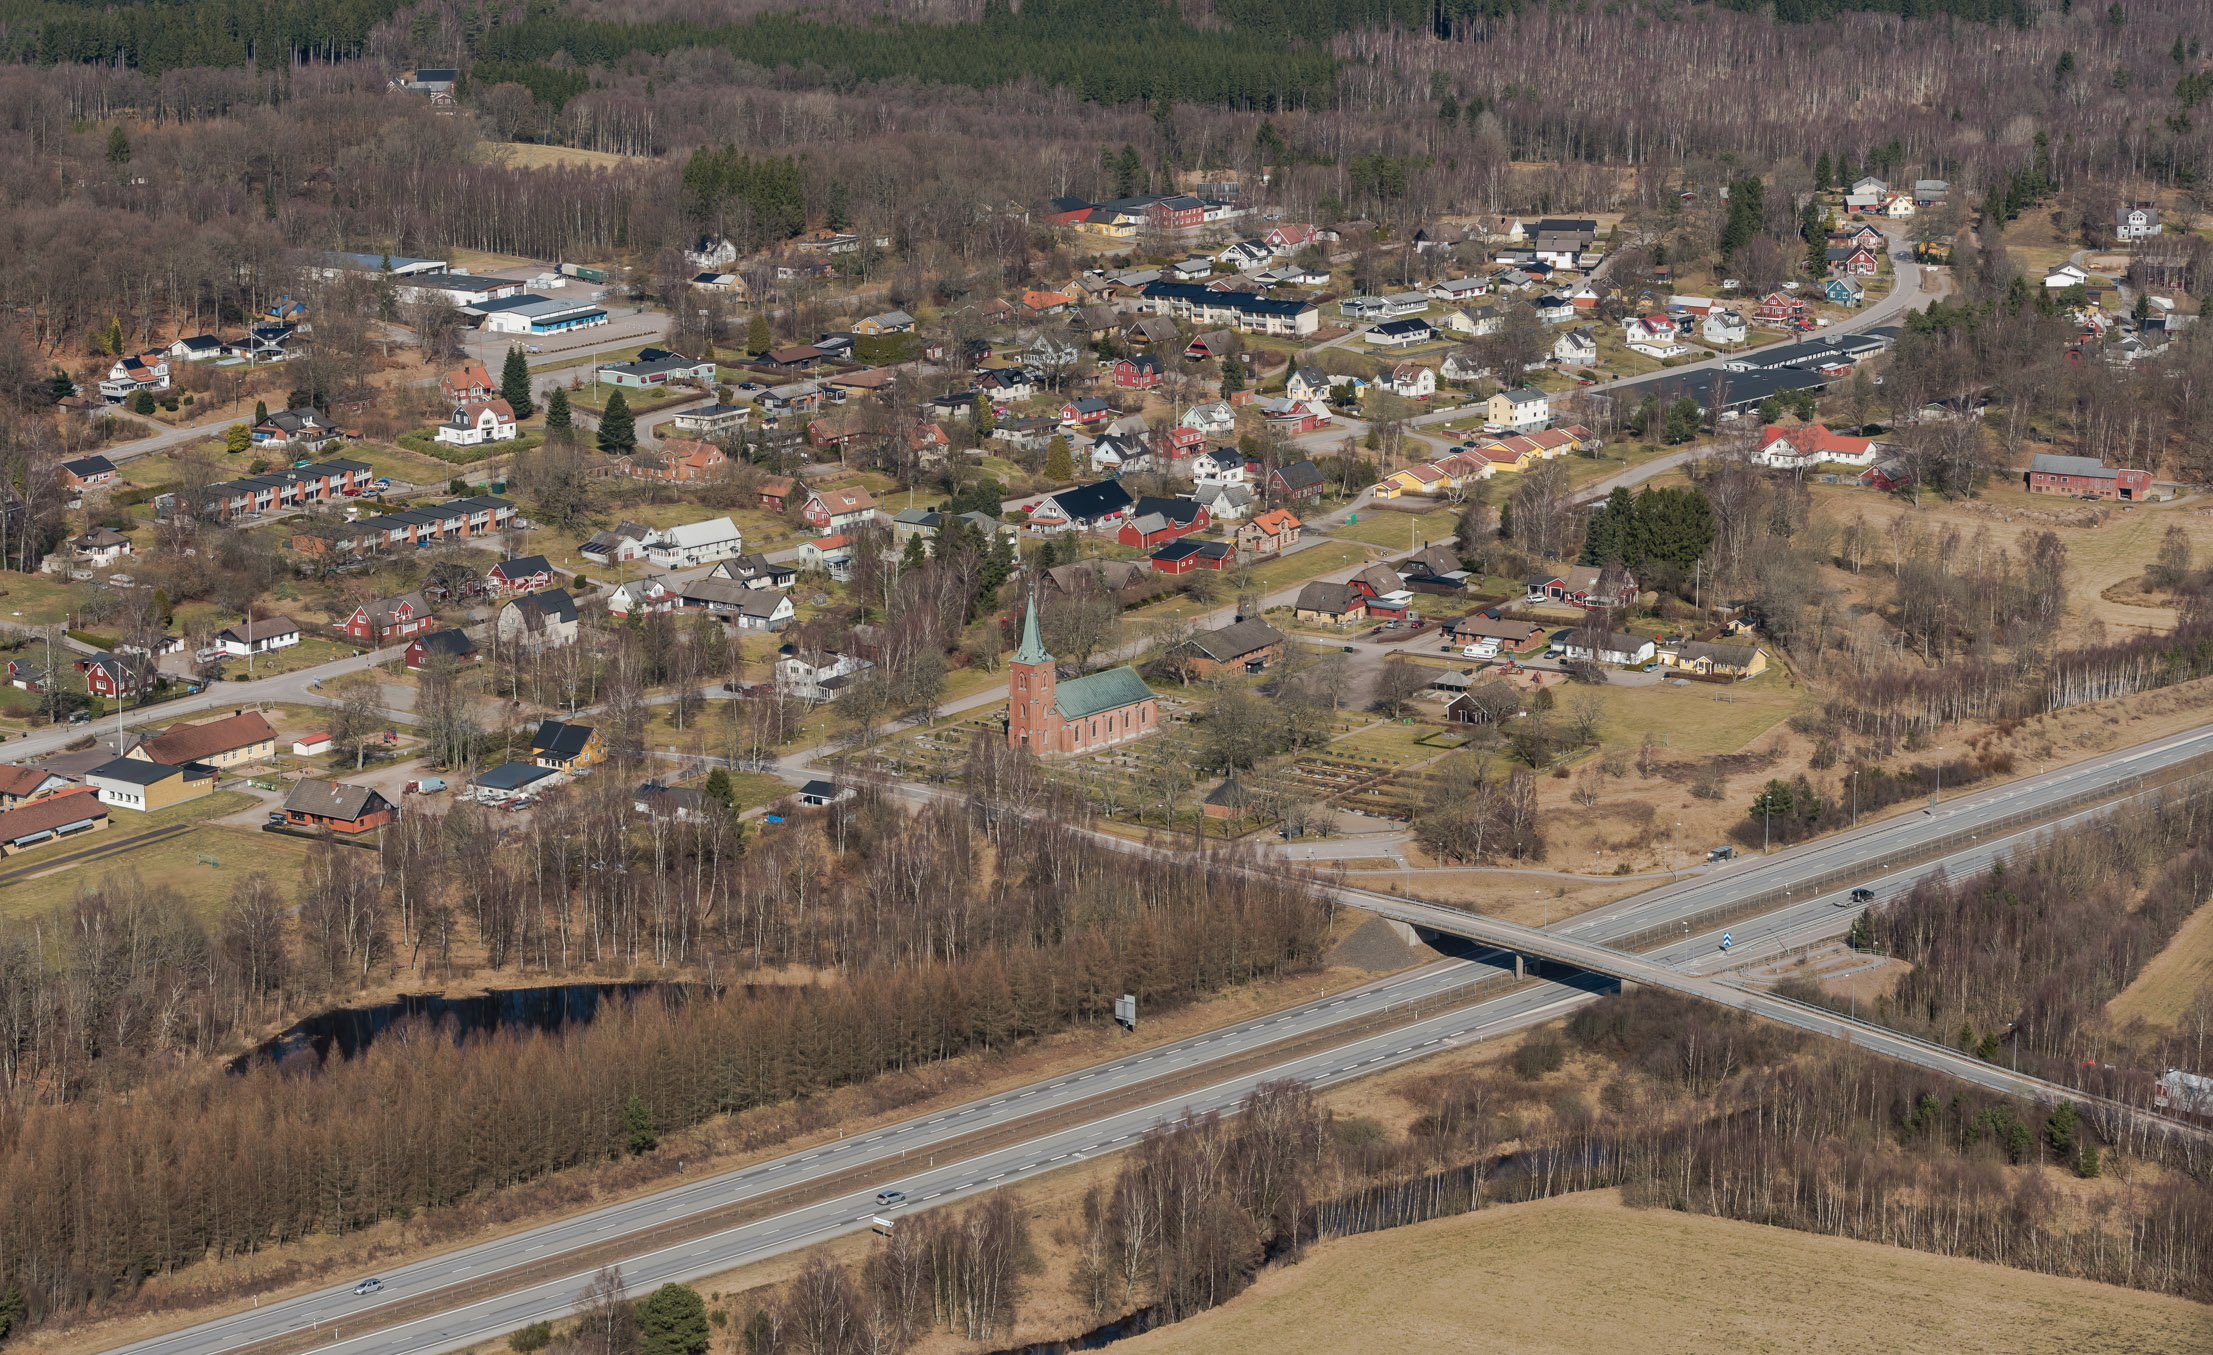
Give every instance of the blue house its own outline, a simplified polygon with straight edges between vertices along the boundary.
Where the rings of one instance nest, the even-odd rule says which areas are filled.
[[[1857,306],[1864,302],[1864,287],[1857,279],[1846,277],[1832,277],[1825,282],[1824,289],[1827,300],[1840,305]]]

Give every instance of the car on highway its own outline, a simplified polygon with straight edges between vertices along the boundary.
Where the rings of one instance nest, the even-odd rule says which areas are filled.
[[[1874,902],[1876,898],[1875,890],[1867,887],[1856,887],[1849,892],[1848,902],[1858,904],[1865,904]]]
[[[894,1189],[884,1189],[876,1193],[875,1204],[879,1207],[888,1207],[903,1203],[907,1197],[905,1191]]]
[[[353,1289],[353,1294],[357,1296],[372,1294],[381,1291],[383,1284],[382,1278],[372,1277],[360,1281]]]

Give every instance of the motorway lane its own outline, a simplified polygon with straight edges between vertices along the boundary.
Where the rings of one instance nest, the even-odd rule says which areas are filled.
[[[927,1158],[930,1147],[1059,1105],[1140,1085],[1415,1000],[1430,998],[1471,981],[1496,979],[1489,970],[1458,960],[1442,961],[1374,983],[1002,1093],[736,1171],[383,1272],[385,1288],[374,1301],[381,1302],[530,1261],[538,1253],[561,1251],[758,1195],[786,1190],[827,1173],[881,1160],[887,1176],[898,1174],[903,1159]],[[191,1355],[222,1350],[356,1312],[364,1301],[353,1298],[350,1281],[344,1286],[273,1303],[123,1348],[135,1355]]]
[[[1232,1103],[1256,1082],[1279,1076],[1346,1077],[1435,1049],[1437,1041],[1495,1031],[1562,1011],[1604,989],[1586,978],[1572,993],[1550,986],[1524,990],[1183,1096],[940,1168],[901,1169],[915,1154],[980,1128],[1181,1072],[1484,977],[1487,966],[1452,960],[1360,989],[904,1123],[388,1272],[382,1302],[644,1227],[867,1163],[883,1163],[883,1181],[934,1201],[1052,1168],[1074,1153],[1111,1149],[1178,1107]],[[1905,845],[2213,748],[2211,728],[1963,799],[1938,816],[1912,815],[1718,877],[1656,891],[1559,924],[1544,940],[1598,946],[1746,892],[1819,872],[1826,853],[1855,840],[1859,852]],[[810,1206],[648,1255],[625,1268],[635,1284],[701,1275],[865,1225],[869,1201],[857,1195]],[[348,1353],[452,1348],[567,1309],[584,1277],[574,1276],[340,1344]],[[344,1287],[287,1300],[126,1348],[134,1355],[204,1355],[358,1311],[359,1301]],[[1853,912],[1816,898],[1737,927],[1767,942],[1720,954],[1711,933],[1634,962],[1690,980],[1815,933],[1841,932]],[[1700,990],[1719,1001],[1824,1033],[1894,1041],[1884,1052],[2018,1094],[2034,1094],[2037,1085],[1943,1050],[1719,983]],[[1451,928],[1466,925],[1466,914],[1360,890],[1342,896],[1362,906]],[[2002,838],[1971,846],[1913,872],[1978,870],[2010,843]]]
[[[1903,879],[1887,879],[1882,862],[1887,856],[1905,856],[1950,833],[1975,832],[2005,816],[2047,804],[2125,776],[2154,771],[2184,759],[2213,752],[2213,725],[1940,802],[1933,814],[1913,811],[1805,844],[1773,857],[1752,856],[1710,867],[1699,878],[1661,887],[1581,914],[1553,930],[1565,936],[1588,940],[1619,934],[1613,924],[1633,915],[1637,929],[1682,919],[1762,890],[1790,887],[1799,881],[1864,864],[1866,876],[1853,882],[1874,889],[1880,899],[1903,891],[1929,867],[1900,868]],[[1961,860],[1987,859],[1987,851],[1962,854]]]

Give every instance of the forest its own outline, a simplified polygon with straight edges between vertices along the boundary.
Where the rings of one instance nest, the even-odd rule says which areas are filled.
[[[20,1291],[34,1316],[126,1302],[146,1275],[449,1206],[578,1165],[649,1151],[658,1134],[1106,1019],[1121,993],[1162,1011],[1225,987],[1311,968],[1326,934],[1325,911],[1305,885],[1254,871],[1236,855],[1168,853],[1134,859],[1089,841],[1082,812],[1039,783],[979,765],[970,799],[909,814],[875,791],[745,844],[731,819],[639,822],[627,792],[552,801],[527,837],[506,836],[466,810],[410,816],[377,856],[334,843],[313,855],[296,923],[263,877],[249,877],[213,923],[203,923],[167,888],[123,874],[55,916],[11,924],[0,935],[0,1050],[10,1109],[0,1116],[0,1292]],[[211,1075],[211,1056],[232,1053],[304,1003],[431,963],[451,946],[482,952],[495,964],[628,974],[639,963],[691,978],[684,1001],[637,1001],[567,1034],[471,1038],[418,1028],[308,1075],[263,1063],[234,1076]]]

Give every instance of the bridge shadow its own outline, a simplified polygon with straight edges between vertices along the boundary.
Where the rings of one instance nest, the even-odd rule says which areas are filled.
[[[1420,942],[1446,958],[1468,961],[1510,975],[1516,974],[1516,954],[1486,943],[1426,928],[1412,927]],[[1561,986],[1597,995],[1609,995],[1622,991],[1622,981],[1615,977],[1593,973],[1551,960],[1523,955],[1521,973],[1529,977],[1541,978]]]

